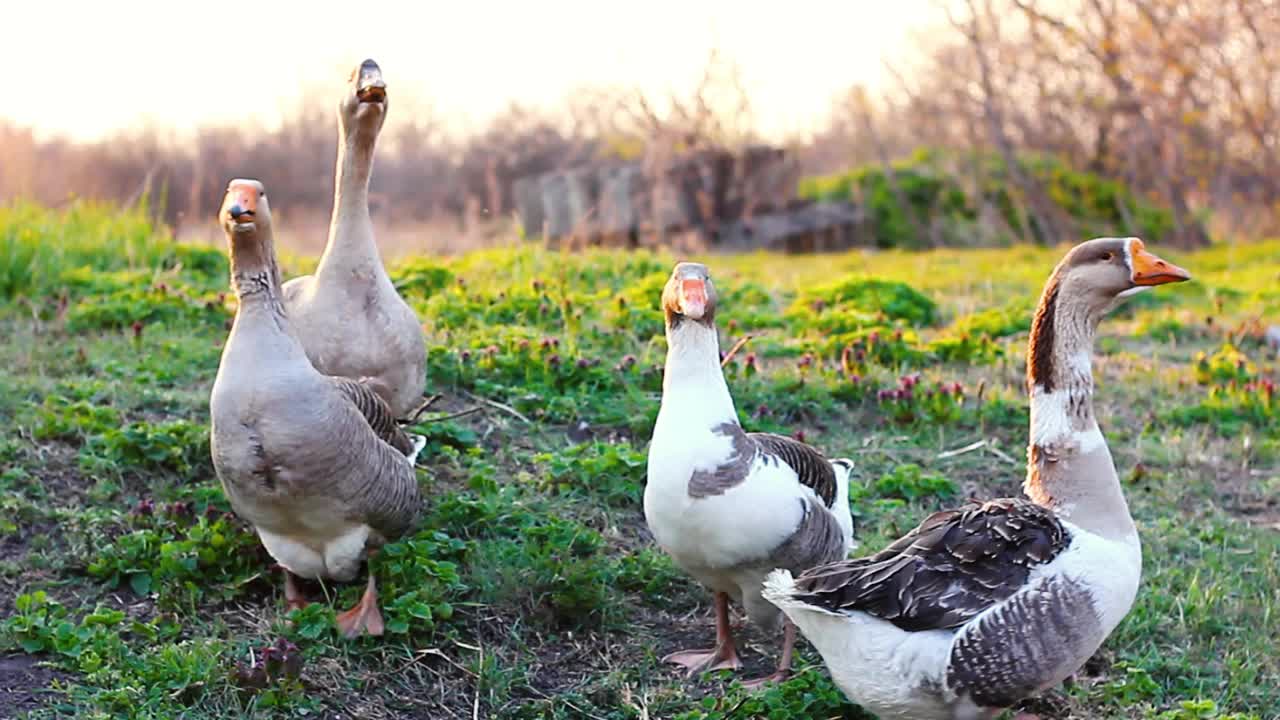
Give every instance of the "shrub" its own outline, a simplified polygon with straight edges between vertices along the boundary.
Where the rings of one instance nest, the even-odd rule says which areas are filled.
[[[210,469],[209,431],[207,426],[179,419],[160,423],[140,421],[108,429],[90,439],[86,446],[88,453],[113,465],[145,469],[168,469],[183,475],[190,475],[195,469]]]
[[[1027,236],[1050,245],[1059,241],[1024,216],[1025,201],[1017,196],[1014,183],[1001,157],[991,152],[976,156],[922,148],[894,165],[894,178],[908,207],[902,207],[881,165],[866,166],[841,175],[802,179],[799,194],[818,200],[849,199],[863,206],[874,224],[877,244],[882,247],[920,248],[932,244],[932,237],[919,235],[917,228],[943,240],[943,244],[973,244],[985,241],[1009,242],[1015,237],[979,237],[982,206],[994,208],[1005,226],[1017,237]],[[1057,157],[1027,154],[1019,158],[1023,171],[1040,182],[1053,202],[1076,222],[1080,236],[1137,235],[1156,243],[1174,228],[1170,211],[1144,203],[1122,183],[1090,173],[1073,170]],[[974,165],[981,169],[982,185],[976,192],[968,189]]]
[[[874,484],[874,490],[880,497],[897,498],[909,501],[934,497],[945,499],[953,498],[959,492],[954,483],[944,476],[924,473],[919,466],[912,464],[905,464],[895,467],[891,472],[880,477]]]
[[[393,282],[400,293],[406,297],[427,298],[442,290],[454,282],[455,276],[451,270],[425,258],[414,258],[398,264],[390,274]]]
[[[164,507],[155,507],[150,500],[143,500],[129,517],[134,529],[101,544],[85,569],[89,575],[106,581],[113,586],[127,585],[139,597],[155,593],[161,607],[190,607],[206,596],[222,599],[233,598],[245,584],[259,575],[266,563],[266,555],[255,535],[243,529],[228,515],[212,510],[198,516],[191,507],[180,503]]]
[[[221,329],[233,314],[219,296],[194,297],[181,290],[172,290],[163,285],[149,287],[129,287],[106,294],[86,297],[72,306],[67,315],[67,328],[72,331],[95,329],[112,329],[137,328],[154,323],[166,323],[177,327],[204,326]]]
[[[453,617],[453,603],[460,598],[464,588],[459,575],[458,561],[463,557],[465,544],[442,532],[426,530],[406,539],[384,546],[373,560],[376,573],[382,580],[382,594],[390,601],[382,608],[388,633],[404,635],[412,633],[429,637],[438,620],[446,621]],[[358,594],[363,589],[355,587],[350,594]]]
[[[570,447],[555,453],[540,453],[532,458],[544,471],[540,474],[539,487],[563,494],[578,494],[592,496],[610,505],[625,506],[640,503],[647,464],[647,456],[627,443],[591,442]]]
[[[0,207],[0,298],[56,294],[60,289],[59,280],[66,271],[82,268],[98,271],[179,269],[208,281],[215,277],[224,282],[229,268],[224,254],[213,248],[187,246],[176,243],[166,231],[153,225],[144,208],[121,210],[104,204],[77,202],[60,211],[22,202]]]
[[[1214,385],[1249,382],[1257,372],[1256,368],[1246,355],[1230,343],[1225,343],[1212,355],[1202,351],[1197,353],[1194,359],[1195,380],[1201,385]]]
[[[575,521],[553,517],[539,517],[519,529],[519,536],[479,541],[469,556],[480,598],[487,603],[516,607],[533,615],[551,628],[570,627],[591,628],[609,624],[619,617],[621,609],[614,582],[618,569],[604,551],[604,540],[599,533]]]
[[[874,325],[900,321],[914,327],[933,325],[936,320],[937,307],[933,300],[905,283],[873,277],[853,277],[830,285],[812,289],[801,294],[792,306],[790,314],[803,321],[806,314],[810,315],[807,324],[826,332],[846,332]]]

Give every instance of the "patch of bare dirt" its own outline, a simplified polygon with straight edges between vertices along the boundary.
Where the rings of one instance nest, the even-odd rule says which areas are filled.
[[[39,660],[27,655],[0,656],[0,718],[14,718],[23,713],[27,713],[45,707],[58,692],[52,687],[54,681],[68,678],[69,676],[57,670],[40,665]]]

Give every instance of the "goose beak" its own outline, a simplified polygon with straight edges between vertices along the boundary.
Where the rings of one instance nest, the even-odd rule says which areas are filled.
[[[257,208],[257,193],[253,188],[232,186],[228,190],[230,203],[227,209],[227,214],[238,229],[249,229],[253,227]]]
[[[706,312],[707,300],[707,293],[705,281],[697,278],[689,279],[681,279],[679,296],[681,314],[694,319],[701,319]]]
[[[386,100],[386,86],[380,69],[376,62],[371,59],[367,59],[360,65],[356,87],[356,96],[361,103],[380,103]]]
[[[1138,286],[1151,286],[1188,280],[1192,277],[1188,271],[1161,258],[1146,250],[1140,240],[1133,239],[1130,246],[1131,276],[1132,282]]]

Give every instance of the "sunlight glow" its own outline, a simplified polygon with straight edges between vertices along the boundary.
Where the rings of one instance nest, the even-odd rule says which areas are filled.
[[[140,0],[101,4],[45,0],[6,7],[6,30],[0,61],[21,80],[0,97],[0,119],[37,129],[41,135],[64,134],[90,140],[114,131],[147,127],[189,129],[196,125],[274,123],[310,93],[334,91],[351,67],[367,56],[378,60],[403,107],[430,107],[463,132],[513,102],[554,109],[574,90],[585,86],[635,87],[656,95],[693,86],[713,47],[739,64],[762,130],[771,137],[805,132],[822,122],[834,97],[856,82],[874,86],[883,79],[883,60],[906,54],[914,31],[937,17],[929,0],[802,2],[786,4],[724,0],[621,3],[551,0],[537,3],[497,2],[340,3],[329,0],[204,4],[198,12],[175,3]]]

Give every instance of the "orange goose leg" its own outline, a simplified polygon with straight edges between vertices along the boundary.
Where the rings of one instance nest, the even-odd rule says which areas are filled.
[[[707,650],[689,650],[673,653],[664,657],[663,661],[679,665],[688,669],[687,676],[691,676],[699,672],[726,669],[738,669],[741,665],[731,632],[728,609],[728,595],[717,591],[714,596],[716,616],[717,644],[715,648]]]
[[[381,636],[384,632],[384,624],[378,605],[375,577],[370,568],[366,590],[355,606],[348,610],[337,615],[336,624],[344,637],[352,639],[362,634],[368,634],[374,636]]]
[[[289,570],[282,567],[285,576],[284,591],[286,602],[286,612],[304,608],[309,604],[295,583],[294,576]]]
[[[796,628],[789,618],[784,618],[784,638],[781,656],[775,672],[767,676],[748,681],[742,683],[743,687],[750,690],[758,689],[773,683],[784,681],[790,676],[791,664],[796,636]]]

